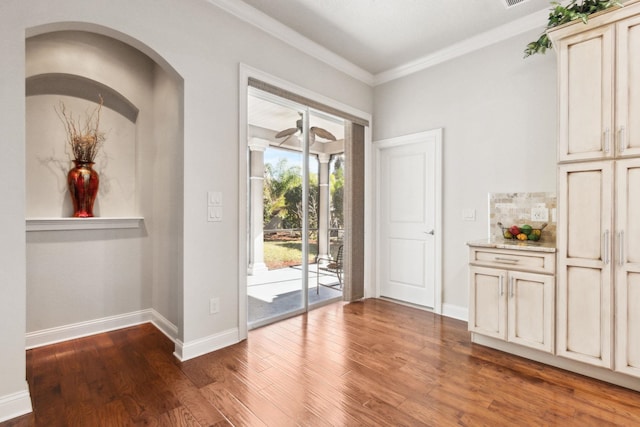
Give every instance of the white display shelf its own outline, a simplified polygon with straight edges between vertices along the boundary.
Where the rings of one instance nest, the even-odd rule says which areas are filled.
[[[140,228],[144,220],[144,217],[102,217],[80,218],[26,218],[26,231],[51,231],[74,230],[120,229],[131,229]]]

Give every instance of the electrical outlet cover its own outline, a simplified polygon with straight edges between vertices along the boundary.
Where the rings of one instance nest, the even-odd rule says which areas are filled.
[[[537,207],[531,209],[531,220],[534,221],[542,221],[540,222],[548,221],[549,215],[548,209],[546,208]]]

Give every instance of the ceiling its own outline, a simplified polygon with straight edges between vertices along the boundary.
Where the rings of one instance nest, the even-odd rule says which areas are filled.
[[[517,34],[537,28],[543,30],[551,6],[549,0],[243,0],[239,1],[211,0],[219,6],[308,53],[370,84],[374,85],[415,71]],[[298,112],[262,96],[251,96],[249,100],[249,122],[252,134],[279,143],[273,136],[277,131],[293,127],[299,116]],[[340,141],[343,137],[342,123],[311,115],[311,126],[320,126],[334,133]],[[509,8],[507,3],[519,3]]]
[[[536,25],[543,29],[550,6],[550,0],[525,0],[508,8],[504,0],[241,0],[246,4],[310,40],[343,58],[373,76],[393,70],[446,49],[502,27],[522,21],[529,17],[536,16]],[[529,25],[523,32],[535,28]]]

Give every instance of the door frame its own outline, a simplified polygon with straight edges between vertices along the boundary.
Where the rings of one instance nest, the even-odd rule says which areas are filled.
[[[443,128],[438,128],[422,132],[380,140],[373,142],[374,150],[375,176],[375,281],[375,297],[380,297],[380,285],[379,281],[381,261],[380,256],[381,248],[380,235],[381,225],[380,221],[381,215],[381,150],[431,140],[435,143],[435,169],[434,174],[436,190],[435,195],[435,212],[434,227],[435,231],[434,290],[435,295],[433,313],[442,314],[442,253],[443,235],[442,206],[443,194],[443,167],[442,146]]]
[[[248,120],[248,100],[249,78],[253,78],[323,104],[368,121],[370,126],[365,127],[365,182],[372,182],[372,171],[371,114],[342,103],[338,101],[257,69],[245,64],[239,63],[239,100],[238,160],[239,164],[238,171],[238,278],[238,342],[248,337],[247,300],[247,253],[249,218],[248,200],[249,188],[247,177],[248,171],[248,140],[247,136]],[[365,192],[365,219],[364,265],[365,298],[375,296],[375,289],[373,283],[373,261],[374,251],[373,238],[374,232],[373,213],[373,188]]]

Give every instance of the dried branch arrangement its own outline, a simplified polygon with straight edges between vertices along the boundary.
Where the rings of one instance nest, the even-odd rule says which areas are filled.
[[[60,101],[59,110],[56,111],[63,122],[67,133],[68,141],[70,145],[74,156],[74,160],[81,162],[93,162],[101,146],[105,139],[104,133],[99,131],[100,117],[101,110],[103,103],[103,98],[99,94],[99,103],[92,111],[88,112],[83,120],[74,116],[72,112],[68,111],[62,101]]]

